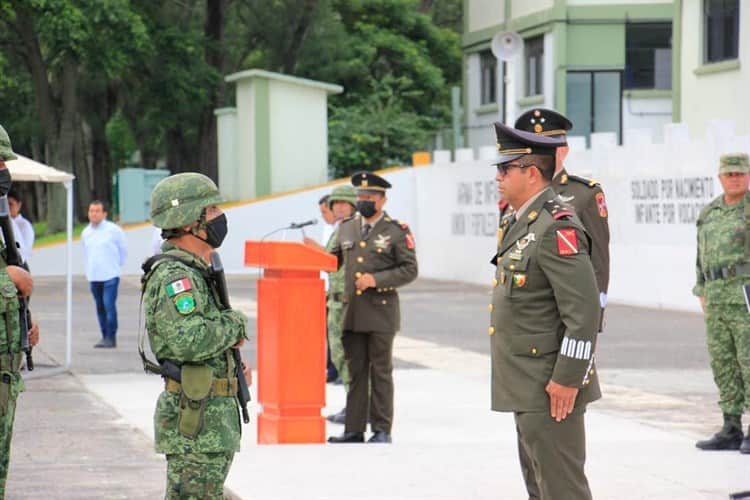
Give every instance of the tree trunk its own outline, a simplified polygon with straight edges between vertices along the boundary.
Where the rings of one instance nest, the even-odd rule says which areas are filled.
[[[224,104],[224,83],[221,79],[213,89],[209,105],[201,112],[201,121],[199,129],[200,137],[200,147],[199,158],[201,171],[218,183],[218,143],[216,118],[213,111]],[[204,26],[204,33],[206,45],[205,50],[205,57],[208,64],[217,70],[220,75],[224,74],[223,36],[224,32],[226,8],[226,0],[207,0],[206,5],[206,18]]]
[[[291,35],[291,39],[283,57],[282,73],[291,74],[294,72],[304,40],[312,23],[317,5],[319,0],[304,0],[302,8],[293,31]]]

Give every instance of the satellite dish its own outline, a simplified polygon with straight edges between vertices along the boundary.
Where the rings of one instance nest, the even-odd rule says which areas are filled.
[[[494,35],[491,41],[491,50],[494,56],[499,60],[508,61],[520,52],[524,44],[523,40],[517,32],[502,32]]]

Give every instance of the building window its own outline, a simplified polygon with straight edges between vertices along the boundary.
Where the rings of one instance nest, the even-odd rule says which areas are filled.
[[[525,50],[526,83],[525,96],[543,95],[543,70],[544,48],[544,36],[537,37],[526,39],[524,44]]]
[[[704,63],[711,63],[738,58],[739,32],[739,0],[704,0]]]
[[[488,50],[480,52],[480,67],[481,89],[481,105],[496,103],[497,83],[497,61],[493,54]]]
[[[671,89],[672,77],[672,51],[671,47],[672,29],[671,23],[627,23],[626,28],[626,56],[625,89]]]

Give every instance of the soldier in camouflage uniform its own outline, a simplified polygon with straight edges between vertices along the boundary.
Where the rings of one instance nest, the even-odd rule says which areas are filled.
[[[344,282],[344,269],[340,267],[337,271],[329,273],[329,288],[327,300],[327,327],[328,343],[332,360],[348,393],[350,378],[348,367],[346,362],[342,340],[342,317],[343,305],[342,300],[345,289]],[[336,228],[326,245],[326,251],[332,252],[338,241],[338,229],[342,221],[351,217],[356,212],[356,194],[353,187],[349,185],[343,185],[335,188],[329,197],[328,204],[335,217]],[[327,417],[330,422],[345,424],[346,412],[346,407],[339,412]]]
[[[240,311],[222,310],[217,306],[217,298],[206,277],[211,252],[220,245],[227,231],[226,217],[216,205],[220,200],[218,189],[210,179],[198,173],[182,173],[163,179],[154,189],[151,199],[151,216],[154,225],[162,229],[166,241],[161,248],[163,257],[146,270],[143,293],[147,330],[151,348],[164,372],[165,361],[180,367],[181,382],[165,376],[165,388],[158,400],[154,417],[156,451],[167,456],[167,499],[223,499],[223,486],[235,452],[239,450],[241,433],[234,360],[230,349],[241,346],[246,334],[246,319]]]
[[[19,321],[19,294],[26,297],[30,296],[33,284],[30,274],[22,268],[14,266],[7,266],[4,258],[0,255],[0,312],[5,317],[0,323],[0,499],[5,498],[5,486],[9,464],[11,442],[17,396],[25,390],[23,380],[19,372],[23,356],[21,349],[21,335]],[[0,125],[0,192],[7,193],[11,183],[10,174],[4,162],[18,158],[13,152],[10,140],[4,128]],[[37,344],[39,333],[37,325],[34,321],[28,334],[29,343],[32,347]]]
[[[719,406],[723,412],[724,424],[721,430],[710,438],[696,443],[697,448],[708,450],[738,449],[743,453],[750,453],[750,427],[747,436],[743,437],[741,418],[743,411],[750,410],[750,309],[743,293],[743,287],[750,285],[750,193],[747,186],[750,181],[750,162],[747,154],[727,154],[720,157],[719,177],[724,193],[707,205],[700,214],[697,223],[697,243],[696,284],[692,292],[700,299],[705,315],[708,348],[714,380],[719,390]]]

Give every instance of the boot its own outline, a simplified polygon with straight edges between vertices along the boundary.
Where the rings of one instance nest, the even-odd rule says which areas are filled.
[[[709,439],[696,442],[696,447],[703,450],[739,450],[743,440],[743,434],[741,426],[741,416],[724,414],[724,424],[721,430]]]
[[[748,426],[748,430],[747,433],[744,438],[740,447],[740,452],[744,454],[750,454],[750,426]],[[750,499],[750,492],[748,492],[748,496]]]

